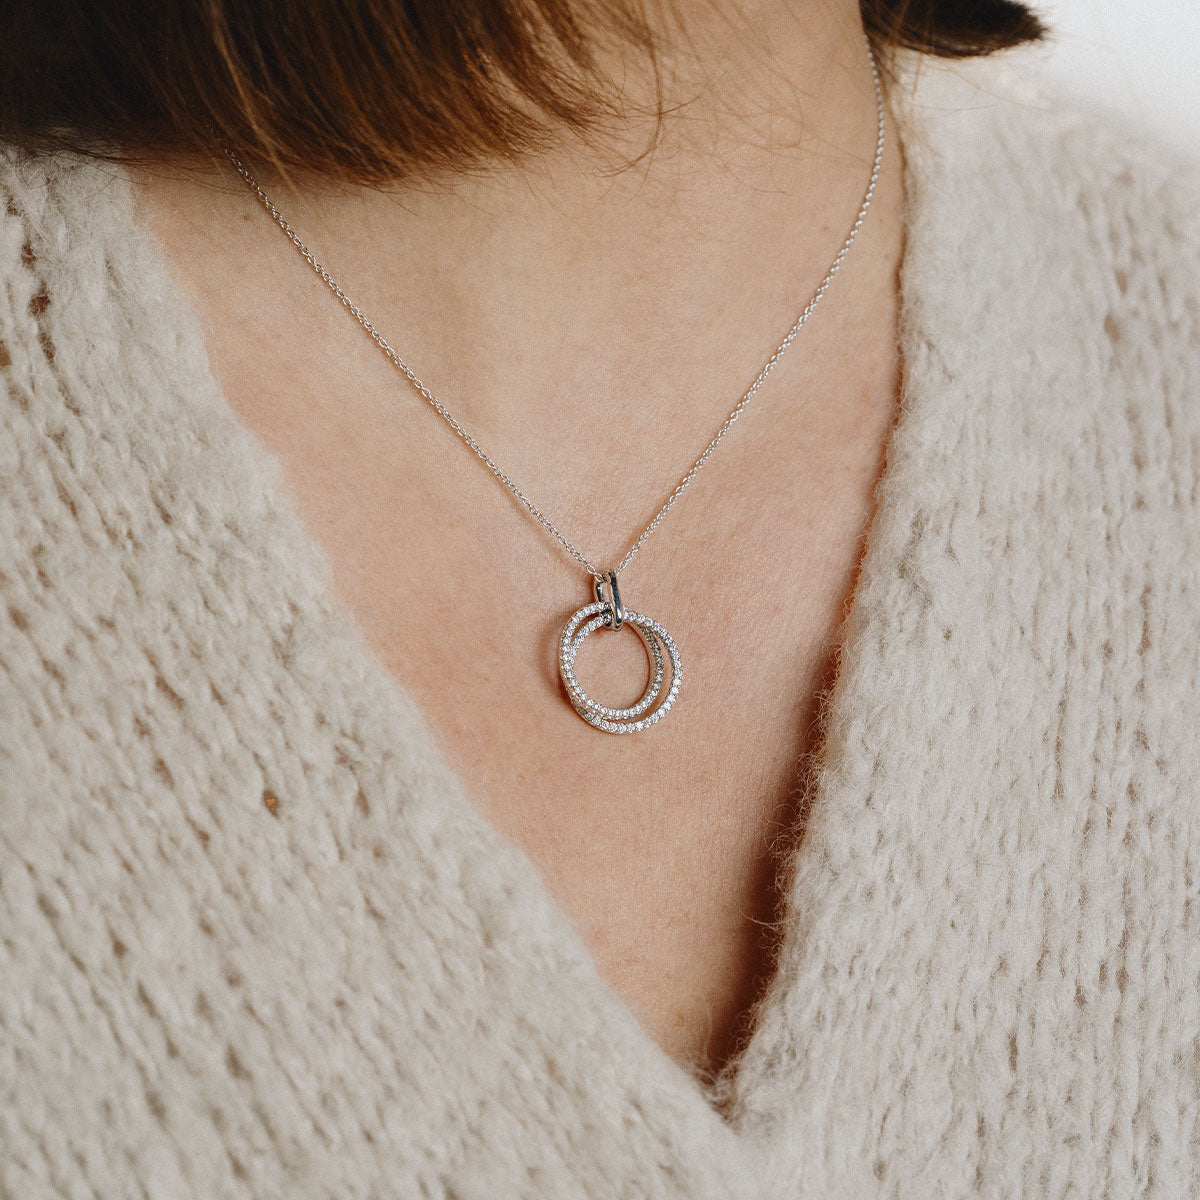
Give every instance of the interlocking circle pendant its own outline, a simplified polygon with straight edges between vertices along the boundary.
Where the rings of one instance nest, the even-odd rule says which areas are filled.
[[[681,658],[673,639],[658,622],[623,607],[617,586],[615,571],[595,580],[596,601],[577,610],[569,620],[561,635],[559,658],[560,674],[573,707],[591,725],[608,733],[630,733],[646,729],[666,715],[676,700],[682,679]],[[576,656],[584,640],[599,628],[619,629],[628,623],[641,638],[650,656],[651,676],[645,692],[635,704],[624,708],[612,708],[596,702],[581,687],[573,673]],[[670,681],[666,694],[660,697],[664,680],[664,650],[670,665]]]

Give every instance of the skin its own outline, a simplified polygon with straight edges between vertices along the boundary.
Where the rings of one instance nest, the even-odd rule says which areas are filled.
[[[889,144],[876,199],[850,257],[812,320],[688,491],[620,578],[626,605],[662,620],[684,653],[685,683],[675,711],[647,733],[617,738],[593,730],[569,708],[556,673],[556,642],[567,616],[590,597],[590,578],[499,485],[352,322],[231,171],[157,163],[133,171],[142,216],[203,322],[212,369],[232,409],[281,462],[290,498],[332,564],[337,592],[382,662],[419,704],[442,751],[488,824],[522,847],[593,954],[598,971],[664,1052],[703,1078],[734,1062],[778,953],[779,863],[804,834],[822,693],[833,681],[839,628],[852,595],[901,386],[896,331],[902,234],[902,162],[889,117]],[[632,115],[592,144],[570,141],[518,166],[375,191],[314,180],[259,180],[340,284],[499,463],[597,566],[615,565],[731,409],[826,272],[862,198],[874,143],[874,98],[855,4],[841,0],[746,0],[718,5],[686,3],[687,34],[664,28],[668,113],[653,153],[644,154],[652,122]],[[632,631],[591,637],[577,665],[584,687],[613,704],[632,703],[645,683],[645,653]],[[610,63],[631,110],[648,91],[639,62]]]

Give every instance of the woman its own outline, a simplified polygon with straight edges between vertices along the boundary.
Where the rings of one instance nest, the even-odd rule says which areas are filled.
[[[174,0],[137,19],[67,1],[8,14],[2,163],[0,757],[1,1193],[16,1196],[554,1197],[1187,1196],[1200,1185],[1200,847],[1194,779],[1200,771],[1200,236],[1198,176],[983,56],[1039,37],[1037,18],[1004,0],[727,0],[674,6],[471,0],[445,5]]]

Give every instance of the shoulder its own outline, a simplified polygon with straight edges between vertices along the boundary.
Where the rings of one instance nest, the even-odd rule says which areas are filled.
[[[898,58],[893,96],[906,126],[906,150],[975,169],[998,189],[997,201],[1023,202],[1027,213],[1057,211],[1088,226],[1099,202],[1117,222],[1132,217],[1132,224],[1153,232],[1156,218],[1168,218],[1161,234],[1175,237],[1200,253],[1200,163],[1171,148],[1152,131],[1133,124],[1122,115],[1071,91],[1032,59],[1005,56],[950,62],[909,54]]]
[[[0,365],[0,428],[8,431],[10,443],[16,437],[35,438],[40,452],[49,452],[43,437],[74,411],[71,393],[97,398],[102,391],[97,375],[104,365],[127,356],[130,325],[146,324],[139,298],[151,275],[144,254],[139,254],[128,177],[113,164],[66,152],[34,155],[0,141]]]
[[[0,277],[7,281],[23,276],[36,276],[47,288],[88,277],[102,278],[103,249],[110,240],[129,241],[131,212],[127,175],[114,164],[69,152],[34,154],[0,140]],[[13,297],[0,295],[0,302],[11,302]]]
[[[929,347],[945,374],[975,398],[994,397],[996,420],[1045,431],[1050,420],[1067,446],[1156,446],[1154,455],[1132,451],[1126,475],[1131,494],[1164,473],[1177,477],[1185,494],[1198,485],[1192,445],[1200,426],[1200,167],[1120,119],[1066,92],[1033,63],[983,60],[948,64],[913,57],[901,59],[892,98],[906,158],[908,226],[905,285],[911,348]]]
[[[1004,264],[1017,265],[1026,273],[1011,283],[1031,288],[1067,286],[1105,292],[1110,317],[1123,320],[1138,313],[1141,330],[1182,349],[1200,330],[1200,166],[1115,114],[1072,94],[1029,59],[999,57],[952,64],[912,57],[901,59],[895,93],[915,187],[937,188],[939,220],[975,227],[977,256],[1004,274]]]

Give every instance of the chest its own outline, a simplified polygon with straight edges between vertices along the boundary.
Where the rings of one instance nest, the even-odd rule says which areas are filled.
[[[283,461],[293,500],[332,562],[335,588],[387,670],[415,698],[441,751],[487,822],[524,851],[591,951],[599,972],[659,1045],[682,1063],[718,1070],[748,1030],[753,1006],[773,970],[782,863],[803,832],[810,759],[819,752],[822,695],[833,680],[838,629],[852,592],[891,415],[883,394],[868,397],[857,433],[804,473],[777,454],[733,453],[681,502],[677,524],[621,578],[625,605],[661,620],[681,648],[686,676],[670,716],[644,733],[620,737],[596,731],[571,710],[557,670],[558,637],[569,614],[590,599],[590,578],[529,531],[529,523],[469,456],[454,483],[428,469],[444,430],[432,421],[429,445],[359,447],[346,459],[327,453],[333,435],[274,433],[248,388],[235,387],[230,400]],[[646,683],[647,653],[632,630],[599,631],[581,649],[576,672],[589,693],[612,705],[633,703]]]
[[[273,344],[252,339],[223,306],[223,293],[191,278],[183,261],[175,263],[205,318],[210,363],[231,408],[281,465],[288,498],[331,563],[335,592],[388,672],[413,697],[442,753],[487,823],[523,850],[588,947],[602,976],[660,1046],[683,1063],[715,1071],[733,1052],[774,965],[782,863],[803,833],[810,761],[819,753],[822,694],[833,680],[839,628],[852,594],[895,411],[899,366],[890,335],[895,317],[891,295],[854,313],[854,327],[826,326],[811,337],[809,361],[758,402],[768,410],[741,422],[620,579],[625,604],[663,623],[683,655],[685,682],[670,716],[646,732],[620,738],[594,730],[571,710],[557,670],[558,639],[568,616],[591,598],[591,580],[412,393],[397,394],[396,372],[370,344],[352,356],[343,314],[318,304],[302,339]],[[602,543],[618,558],[672,488],[672,461],[686,466],[703,446],[705,414],[664,408],[656,425],[676,432],[647,451],[635,431],[655,428],[652,412],[629,422],[574,422],[567,402],[485,431],[484,444],[589,554]],[[586,643],[576,668],[588,692],[612,706],[636,701],[646,680],[646,652],[634,632],[601,630]],[[264,293],[258,311],[306,312],[312,284],[302,275],[284,301]],[[876,348],[850,358],[842,341],[853,336]],[[687,366],[662,364],[667,379]]]

